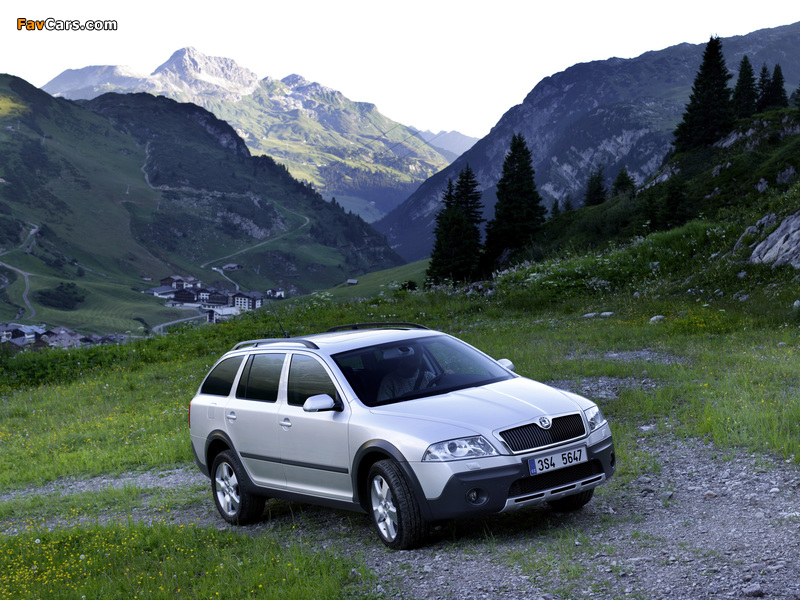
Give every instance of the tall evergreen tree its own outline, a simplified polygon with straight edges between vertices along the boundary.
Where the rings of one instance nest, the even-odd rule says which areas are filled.
[[[776,64],[773,70],[768,94],[770,103],[770,108],[786,108],[789,106],[788,97],[785,88],[785,82],[780,65]]]
[[[450,179],[443,195],[443,208],[436,216],[435,240],[426,277],[431,283],[439,283],[445,280],[462,281],[470,280],[476,276],[481,254],[480,227],[482,220],[482,211],[481,194],[474,174],[468,165],[461,172],[455,186]]]
[[[478,183],[476,177],[468,163],[460,173],[455,185],[454,194],[454,202],[463,209],[469,222],[475,225],[477,231],[479,232],[480,225],[484,220],[482,214],[483,205],[481,201],[482,194],[478,188]],[[478,238],[480,241],[480,234]]]
[[[705,48],[702,62],[693,84],[692,93],[682,119],[676,128],[674,146],[677,152],[681,152],[710,145],[732,130],[734,119],[731,98],[731,91],[728,87],[728,81],[731,77],[724,60],[721,40],[717,37],[711,37]]]
[[[597,169],[593,169],[588,177],[584,200],[584,206],[593,206],[601,204],[606,201],[607,191],[605,186],[604,169],[601,164]]]
[[[488,223],[484,256],[486,270],[490,270],[504,262],[507,255],[523,248],[531,241],[535,232],[545,221],[546,210],[535,185],[531,154],[522,135],[516,133],[512,138],[509,151],[505,157],[501,177],[497,184],[497,200],[494,219]]]
[[[771,87],[771,78],[769,70],[767,67],[766,63],[763,63],[758,82],[758,87],[757,112],[762,112],[768,109],[770,100],[769,95]]]
[[[681,177],[674,176],[667,182],[665,190],[666,194],[662,199],[657,209],[657,225],[659,229],[667,229],[677,227],[684,224],[688,218],[686,185]]]
[[[736,118],[747,118],[751,116],[755,113],[758,96],[754,71],[747,55],[745,55],[740,62],[738,79],[733,92],[732,98],[734,114]]]
[[[620,170],[612,185],[612,196],[617,197],[621,196],[623,197],[630,198],[635,195],[636,187],[635,182],[628,172],[626,167],[623,165]]]

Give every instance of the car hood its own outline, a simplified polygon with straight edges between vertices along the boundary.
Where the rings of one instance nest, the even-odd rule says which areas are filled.
[[[593,405],[590,401],[575,395],[523,377],[516,377],[512,379],[484,386],[465,389],[438,395],[409,400],[371,409],[373,414],[411,418],[425,421],[446,423],[452,426],[460,426],[472,432],[483,432],[509,428],[528,423],[543,415],[554,416],[577,412]]]

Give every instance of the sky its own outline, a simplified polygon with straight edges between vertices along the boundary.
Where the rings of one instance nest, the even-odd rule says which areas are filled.
[[[538,82],[573,65],[612,57],[631,58],[681,43],[705,44],[711,36],[729,37],[797,22],[800,14],[787,0],[761,0],[755,4],[738,0],[670,0],[651,8],[641,0],[401,0],[231,0],[202,4],[183,0],[136,0],[132,2],[40,0],[3,0],[0,10],[0,71],[21,77],[39,88],[65,70],[94,65],[126,65],[143,75],[150,74],[180,48],[191,46],[206,55],[230,58],[264,78],[296,74],[342,92],[349,100],[374,103],[382,114],[405,125],[435,132],[453,130],[478,138],[485,136],[509,108],[521,103]],[[18,29],[19,20],[59,23],[116,20],[117,31],[67,31]]]

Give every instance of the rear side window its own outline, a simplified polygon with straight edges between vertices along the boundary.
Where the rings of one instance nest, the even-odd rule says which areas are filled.
[[[288,404],[301,407],[309,397],[320,394],[327,394],[336,401],[337,397],[336,389],[325,368],[314,358],[310,356],[295,354],[292,358],[287,389],[288,397]]]
[[[243,358],[242,356],[236,356],[224,360],[217,364],[208,375],[202,385],[200,393],[220,396],[228,396],[231,391],[233,383]]]
[[[277,402],[278,392],[281,374],[285,357],[285,354],[255,354],[250,357],[241,377],[237,389],[237,398],[267,402]]]

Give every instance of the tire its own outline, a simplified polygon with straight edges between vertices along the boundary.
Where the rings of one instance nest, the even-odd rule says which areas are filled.
[[[216,506],[221,516],[229,523],[236,525],[244,525],[258,522],[263,514],[266,498],[262,496],[255,495],[248,491],[248,478],[234,450],[228,450],[218,454],[214,461],[211,472],[212,476],[211,480],[212,492]]]
[[[419,546],[427,536],[428,527],[422,516],[417,502],[403,472],[395,461],[387,459],[375,463],[370,469],[368,477],[368,493],[373,523],[381,540],[387,547],[398,550],[406,550]]]
[[[594,492],[594,488],[574,495],[567,496],[547,503],[557,512],[569,512],[577,510],[581,508],[591,500]]]

